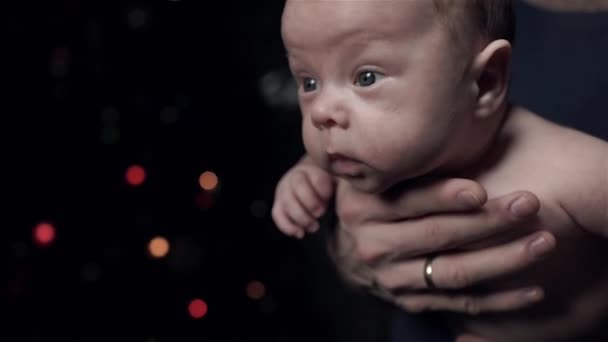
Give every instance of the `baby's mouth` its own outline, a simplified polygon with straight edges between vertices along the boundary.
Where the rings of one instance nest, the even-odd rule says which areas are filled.
[[[357,160],[338,153],[328,153],[329,163],[329,167],[332,173],[334,173],[336,176],[353,177],[361,176],[363,163]]]

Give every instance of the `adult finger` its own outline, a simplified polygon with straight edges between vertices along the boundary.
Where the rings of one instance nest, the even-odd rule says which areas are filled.
[[[544,298],[544,293],[542,289],[537,287],[506,290],[485,295],[455,294],[405,294],[398,296],[395,300],[397,305],[410,312],[437,311],[444,311],[459,312],[474,315],[481,313],[511,311],[527,307],[536,303]]]
[[[436,253],[457,247],[461,247],[489,237],[493,237],[515,227],[520,227],[526,219],[538,212],[541,204],[536,196],[528,192],[516,192],[490,201],[480,210],[473,213],[437,215],[419,219],[394,222],[369,223],[360,227],[348,229],[355,242],[357,259],[367,263],[373,263],[379,260],[399,258],[405,258]]]
[[[539,260],[556,247],[556,239],[550,232],[542,231],[505,244],[478,250],[437,256],[431,263],[431,278],[435,286],[440,289],[459,289],[468,287],[484,281],[497,278],[514,273],[527,267]],[[375,279],[382,286],[390,290],[401,289],[428,289],[424,276],[425,268],[425,259],[416,259],[409,261],[388,263],[375,269]]]
[[[342,221],[348,226],[370,221],[393,221],[401,219],[414,218],[434,213],[461,212],[479,208],[487,201],[487,194],[481,185],[471,180],[455,178],[457,179],[425,180],[412,185],[397,186],[389,192],[380,196],[352,192],[340,196],[341,200],[338,204],[337,212]]]

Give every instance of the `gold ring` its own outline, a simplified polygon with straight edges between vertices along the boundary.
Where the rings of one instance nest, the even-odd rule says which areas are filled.
[[[432,278],[433,272],[432,261],[434,260],[435,256],[430,256],[425,259],[424,268],[423,267],[424,278],[426,285],[429,289],[436,289],[436,287],[434,283]]]

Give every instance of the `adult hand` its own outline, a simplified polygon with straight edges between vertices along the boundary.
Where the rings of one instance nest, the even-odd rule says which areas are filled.
[[[437,255],[432,261],[432,282],[441,290],[456,290],[468,288],[483,281],[504,276],[527,267],[555,247],[555,237],[547,231],[528,231],[523,228],[532,221],[540,207],[539,199],[531,192],[519,191],[488,201],[485,191],[478,183],[464,179],[449,179],[422,183],[407,189],[399,189],[398,194],[381,197],[357,192],[346,186],[338,186],[337,212],[340,222],[335,238],[334,253],[343,274],[358,285],[369,286],[374,283],[377,292],[408,311],[444,310],[471,313],[512,310],[527,306],[543,298],[542,288],[534,286],[485,294],[461,291],[418,291],[429,290],[424,275],[426,256]],[[519,238],[507,240],[486,248],[472,249],[473,243],[510,234],[519,230]]]

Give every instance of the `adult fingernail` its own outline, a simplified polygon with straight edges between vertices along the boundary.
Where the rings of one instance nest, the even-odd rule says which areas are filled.
[[[542,256],[548,252],[552,249],[553,245],[545,236],[541,236],[536,238],[530,243],[530,250],[533,255],[537,258]]]
[[[533,301],[537,301],[543,298],[543,291],[539,288],[532,288],[524,290],[523,294],[526,299]]]
[[[482,204],[480,199],[471,192],[466,190],[462,191],[457,194],[457,198],[461,204],[467,208],[476,208],[480,206]]]
[[[532,204],[526,197],[527,196],[520,196],[515,200],[511,203],[510,208],[509,208],[512,213],[517,216],[522,217],[526,216],[532,213],[534,208]]]

